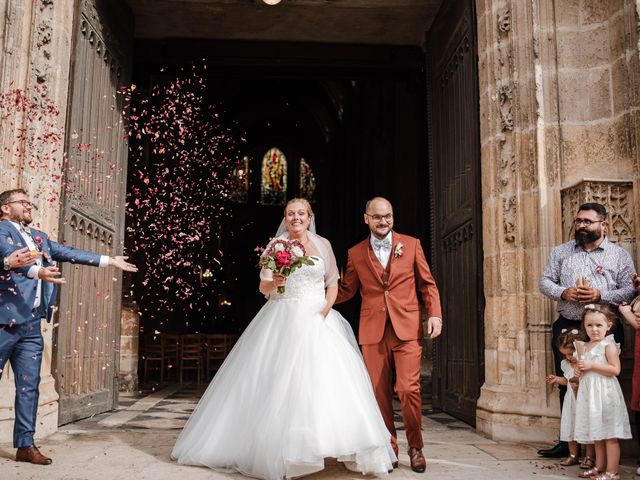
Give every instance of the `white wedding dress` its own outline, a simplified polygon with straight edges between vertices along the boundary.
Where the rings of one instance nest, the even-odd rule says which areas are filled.
[[[386,476],[396,458],[390,445],[390,436],[377,405],[369,378],[353,333],[347,321],[333,309],[325,319],[321,312],[325,304],[325,260],[314,256],[315,266],[303,266],[292,273],[286,284],[286,291],[283,295],[273,294],[245,331],[207,389],[177,441],[171,455],[180,464],[199,465],[227,472],[237,471],[249,476],[271,480],[298,477],[322,470],[325,458],[336,458],[353,471]]]

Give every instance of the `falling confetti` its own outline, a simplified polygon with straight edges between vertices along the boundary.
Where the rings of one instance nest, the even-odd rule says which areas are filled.
[[[183,312],[186,326],[190,314],[194,318],[206,317],[207,301],[216,292],[203,287],[201,273],[208,268],[214,276],[222,270],[220,239],[221,223],[232,215],[230,207],[231,175],[241,156],[238,145],[243,141],[241,135],[235,134],[233,125],[225,125],[223,110],[208,100],[206,78],[200,73],[205,67],[194,65],[169,81],[153,86],[144,98],[141,87],[133,94],[134,86],[119,89],[129,107],[130,145],[129,175],[130,181],[127,202],[127,227],[132,258],[139,267],[140,274],[133,288],[137,300],[148,327],[159,328],[170,312]]]

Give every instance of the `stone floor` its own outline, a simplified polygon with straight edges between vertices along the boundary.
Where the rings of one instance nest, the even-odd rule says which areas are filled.
[[[14,450],[7,444],[0,445],[0,480],[120,480],[158,480],[187,478],[191,480],[243,479],[241,475],[228,475],[197,467],[179,466],[170,460],[169,454],[180,430],[203,392],[202,387],[171,385],[159,390],[121,396],[118,410],[83,420],[61,427],[57,433],[40,442],[42,452],[54,458],[54,464],[43,467],[13,462]],[[539,459],[536,454],[539,445],[517,444],[492,441],[476,433],[474,429],[450,416],[427,408],[424,417],[425,454],[429,460],[426,474],[416,474],[410,470],[403,432],[400,432],[400,467],[391,474],[390,479],[497,479],[546,479],[577,478],[578,467],[563,468],[553,461]],[[361,479],[363,476],[348,471],[339,463],[327,459],[325,471],[306,477],[310,480],[323,479]],[[621,468],[622,478],[635,479],[633,461]]]

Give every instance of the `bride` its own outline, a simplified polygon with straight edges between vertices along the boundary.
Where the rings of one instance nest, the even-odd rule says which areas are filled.
[[[297,477],[322,470],[325,458],[336,458],[352,471],[386,476],[397,460],[390,445],[390,436],[377,405],[369,377],[350,326],[340,314],[331,308],[337,296],[338,271],[330,242],[309,230],[313,214],[309,203],[303,199],[293,199],[286,205],[282,238],[297,239],[304,245],[307,255],[313,257],[314,266],[301,266],[287,278],[267,270],[261,270],[260,289],[269,299],[244,332],[207,389],[176,442],[171,457],[181,464],[200,465],[227,472],[237,471],[249,476],[272,480]],[[278,294],[276,287],[286,284],[285,294]]]

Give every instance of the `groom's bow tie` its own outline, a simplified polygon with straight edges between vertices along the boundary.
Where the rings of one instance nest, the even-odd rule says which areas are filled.
[[[375,249],[378,250],[382,248],[391,248],[391,241],[387,238],[383,240],[374,239],[373,244]]]

